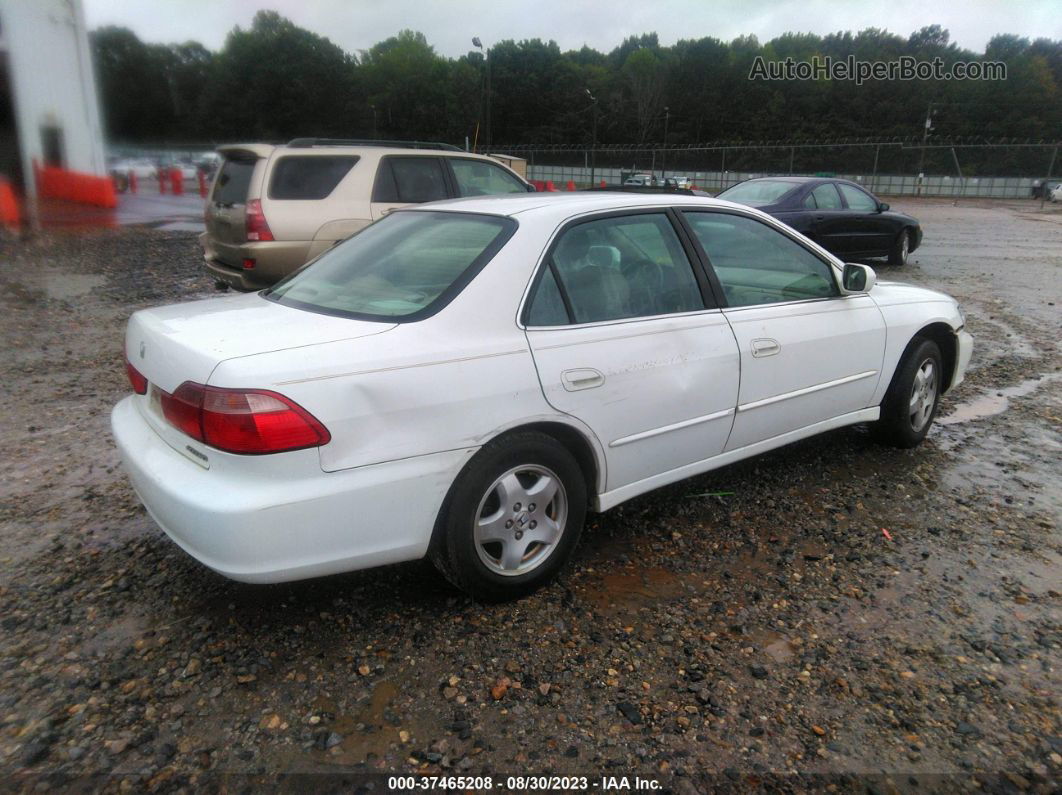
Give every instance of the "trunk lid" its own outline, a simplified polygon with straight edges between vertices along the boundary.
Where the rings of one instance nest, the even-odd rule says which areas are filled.
[[[126,354],[130,362],[153,384],[170,393],[185,380],[206,384],[216,366],[228,359],[379,334],[394,328],[395,324],[354,320],[291,308],[266,299],[256,293],[217,298],[138,311],[130,318],[126,339]]]

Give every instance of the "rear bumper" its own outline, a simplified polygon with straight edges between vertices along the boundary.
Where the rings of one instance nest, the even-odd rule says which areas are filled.
[[[306,241],[277,241],[234,244],[221,243],[211,238],[209,233],[203,233],[199,238],[203,251],[206,266],[216,278],[238,289],[252,291],[268,287],[295,271],[308,261],[311,243]],[[244,260],[254,260],[254,268],[243,268]]]
[[[317,449],[269,456],[243,457],[212,451],[210,469],[190,461],[165,443],[142,417],[132,398],[126,398],[112,410],[111,426],[124,466],[134,488],[150,515],[175,543],[200,562],[230,579],[255,583],[283,582],[360,569],[424,557],[446,491],[474,450],[446,452],[330,473],[320,469]]]

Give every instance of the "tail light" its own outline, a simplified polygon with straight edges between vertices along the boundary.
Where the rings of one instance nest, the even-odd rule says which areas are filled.
[[[316,418],[287,398],[275,392],[262,390],[222,389],[185,381],[173,394],[162,392],[160,401],[163,414],[169,423],[191,437],[223,451],[241,454],[266,454],[322,446],[330,441],[330,433]]]
[[[275,240],[263,212],[260,199],[248,200],[246,207],[246,237],[248,241],[266,242]]]
[[[145,376],[138,371],[126,357],[125,362],[127,375],[134,392],[141,395],[146,394],[147,390],[148,382]]]

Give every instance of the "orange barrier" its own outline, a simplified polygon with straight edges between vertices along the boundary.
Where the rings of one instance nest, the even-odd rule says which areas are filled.
[[[552,181],[547,181],[545,187],[545,191],[550,192],[556,192],[557,189]]]
[[[183,175],[181,169],[176,167],[169,170],[169,175],[172,185],[172,191],[173,195],[178,196],[183,195]]]
[[[566,188],[567,191],[572,192],[576,190],[575,184],[573,180],[569,180],[567,183]]]
[[[600,183],[600,187],[602,188],[606,188],[607,186],[606,180],[602,179]]]
[[[13,230],[18,230],[21,220],[19,204],[14,191],[9,181],[0,175],[0,225]]]
[[[35,173],[39,197],[59,199],[114,209],[117,205],[117,198],[113,180],[109,177],[73,171],[50,166],[39,167],[35,162]]]
[[[208,194],[208,188],[205,175],[202,171],[197,171],[198,185],[199,193],[202,198],[206,198]]]

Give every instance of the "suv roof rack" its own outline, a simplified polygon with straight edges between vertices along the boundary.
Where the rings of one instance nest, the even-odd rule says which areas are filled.
[[[309,137],[292,139],[286,146],[291,147],[338,146],[367,146],[397,148],[441,150],[452,151],[464,151],[459,147],[449,144],[436,142],[362,139],[344,139]]]
[[[593,187],[585,188],[581,191],[590,192],[610,192],[635,193],[672,194],[707,197],[711,197],[710,193],[701,189],[681,188],[674,186],[622,186]]]

